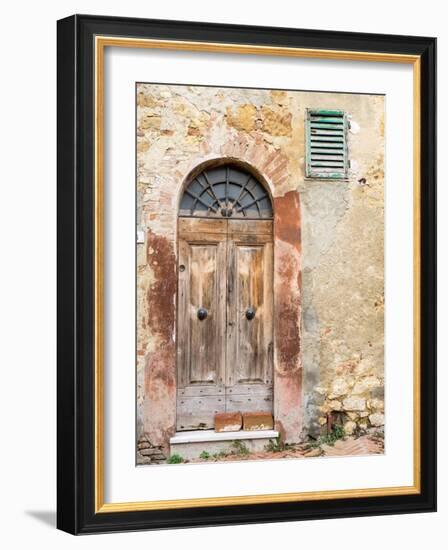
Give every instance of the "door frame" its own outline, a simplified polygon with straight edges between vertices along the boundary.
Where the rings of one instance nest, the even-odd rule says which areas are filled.
[[[176,222],[176,287],[175,314],[176,324],[175,345],[177,350],[178,335],[177,330],[178,308],[178,284],[177,259],[179,238],[178,225],[180,203],[185,189],[193,178],[205,170],[227,164],[235,166],[252,174],[264,188],[269,195],[273,211],[273,357],[273,407],[274,427],[280,434],[281,439],[286,443],[299,441],[303,429],[301,339],[301,288],[302,284],[301,263],[301,221],[300,198],[298,191],[291,191],[281,194],[282,186],[288,174],[282,167],[266,174],[253,162],[249,162],[243,158],[231,157],[209,158],[192,167],[180,186],[177,199]],[[252,151],[254,158],[263,158],[259,151]],[[177,352],[176,354],[175,368],[177,389]],[[177,419],[177,397],[174,406]]]
[[[269,400],[269,412],[273,413],[273,381],[274,375],[273,346],[274,342],[273,325],[273,219],[233,219],[206,217],[188,217],[178,215],[178,261],[176,335],[176,431],[193,431],[213,428],[210,417],[219,412],[243,412],[268,411],[266,400]],[[191,363],[196,347],[191,349],[191,332],[195,319],[191,318],[191,269],[190,254],[195,246],[202,247],[208,245],[216,247],[216,271],[214,279],[218,291],[213,300],[217,309],[213,311],[212,320],[217,331],[211,347],[216,346],[215,383],[188,382]],[[261,249],[263,266],[260,272],[264,294],[259,305],[256,301],[245,304],[260,306],[262,314],[262,332],[259,336],[260,365],[263,372],[262,380],[255,382],[229,382],[236,372],[231,367],[239,364],[237,351],[238,315],[235,309],[238,304],[239,271],[237,267],[237,252],[240,246]],[[202,408],[205,399],[213,409],[207,413]],[[210,307],[202,301],[195,301],[197,307]],[[193,415],[195,422],[191,419],[192,410],[198,411],[198,407],[203,412]],[[236,400],[245,402],[245,407],[231,402]],[[242,320],[243,324],[250,321]]]

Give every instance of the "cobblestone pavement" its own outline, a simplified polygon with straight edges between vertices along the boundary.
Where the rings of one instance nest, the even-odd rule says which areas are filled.
[[[332,445],[324,443],[320,445],[302,444],[289,447],[285,450],[271,451],[266,451],[246,454],[238,453],[217,456],[206,459],[199,459],[190,460],[191,463],[210,462],[241,461],[262,459],[264,460],[294,458],[331,457],[340,456],[360,456],[376,454],[382,454],[384,451],[384,441],[381,437],[377,437],[370,435],[365,435],[357,438],[353,437],[348,437],[338,440]]]
[[[352,438],[348,438],[345,440],[339,440],[335,442],[334,446],[324,445],[321,446],[325,456],[358,456],[376,454],[382,454],[384,451],[384,441],[383,439],[371,436],[363,436],[356,439]]]

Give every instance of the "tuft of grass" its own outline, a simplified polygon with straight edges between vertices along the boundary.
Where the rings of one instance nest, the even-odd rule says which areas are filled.
[[[199,457],[202,459],[207,460],[211,457],[210,453],[204,450],[200,453]]]
[[[275,440],[273,439],[269,440],[269,442],[266,446],[266,450],[269,452],[275,452],[273,453],[285,451],[292,448],[292,446],[283,442],[279,435]]]
[[[230,454],[223,451],[218,452],[220,453],[214,453],[212,456],[213,459],[218,460],[221,458],[225,457],[229,455]]]
[[[245,443],[239,440],[236,440],[232,442],[232,446],[234,450],[234,454],[241,455],[246,455],[250,454],[250,452]]]
[[[168,458],[167,463],[170,464],[177,464],[182,463],[184,462],[184,458],[180,455],[176,453],[175,453]]]
[[[337,440],[343,439],[345,436],[345,432],[343,426],[338,425],[334,425],[332,430],[329,434],[320,436],[312,445],[313,447],[317,447],[323,444],[327,444],[328,445],[333,446]]]

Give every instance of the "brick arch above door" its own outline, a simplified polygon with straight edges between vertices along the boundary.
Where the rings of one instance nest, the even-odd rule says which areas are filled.
[[[190,160],[180,163],[177,173],[177,209],[179,209],[180,205],[185,189],[192,180],[204,171],[224,166],[234,166],[240,170],[251,174],[264,188],[269,195],[272,203],[276,194],[285,192],[290,181],[290,175],[287,169],[287,160],[283,153],[279,152],[274,153],[272,150],[261,145],[256,146],[252,144],[252,147],[245,147],[241,146],[240,156],[223,154],[222,156],[214,154],[209,154],[202,156],[199,162]],[[274,174],[273,180],[269,174]]]

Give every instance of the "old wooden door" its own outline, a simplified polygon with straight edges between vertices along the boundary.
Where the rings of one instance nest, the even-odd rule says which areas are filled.
[[[197,176],[187,189],[181,203],[178,232],[177,413],[177,430],[210,429],[214,427],[214,414],[221,412],[272,411],[273,337],[273,225],[272,216],[270,200],[263,188],[250,174],[234,168],[222,167]]]
[[[227,320],[226,343],[227,350],[225,379],[226,385],[226,412],[238,411],[245,412],[261,411],[272,412],[273,330],[273,295],[272,291],[273,257],[272,221],[228,220],[227,260]]]

